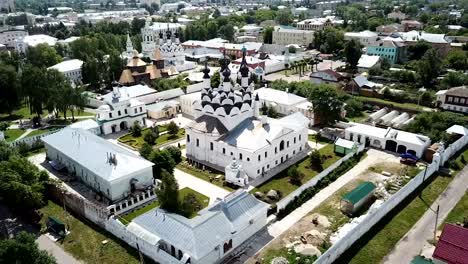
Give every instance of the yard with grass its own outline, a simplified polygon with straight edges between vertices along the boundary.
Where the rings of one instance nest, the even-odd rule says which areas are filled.
[[[28,137],[30,137],[40,135],[53,131],[60,129],[59,127],[49,127],[45,128],[42,128],[31,131],[27,136]]]
[[[10,113],[6,113],[0,114],[0,121],[11,121],[21,119],[31,119],[37,115],[35,114],[31,114],[29,108],[25,103],[21,107],[15,110]],[[95,116],[93,115],[95,114],[84,111],[80,111],[82,112],[75,111],[75,117],[80,116]],[[69,109],[67,112],[67,118],[71,118],[71,112]],[[48,115],[48,111],[44,111],[44,113],[40,117],[44,117]],[[63,118],[63,113],[59,113],[59,116]]]
[[[59,240],[57,243],[77,259],[81,260],[85,263],[120,264],[136,264],[140,263],[138,254],[136,250],[127,245],[122,241],[96,226],[90,223],[82,221],[64,211],[62,206],[50,201],[47,205],[40,210],[43,215],[41,223],[45,231],[46,222],[48,216],[52,216],[58,219],[64,223],[70,225],[70,234],[66,236],[63,240]],[[105,244],[101,243],[105,240],[109,241]]]
[[[4,135],[6,143],[7,142],[11,142],[15,140],[21,136],[21,135],[25,133],[25,130],[23,129],[8,129],[4,131]]]
[[[432,176],[431,180],[421,192],[419,197],[416,192],[408,198],[399,206],[394,211],[397,213],[388,215],[367,234],[362,239],[357,245],[342,256],[342,260],[346,260],[348,263],[359,264],[376,263],[381,261],[393,248],[398,241],[403,237],[428,209],[428,205],[432,204],[439,195],[445,189],[452,179],[452,177],[445,177],[437,174]]]
[[[285,170],[280,173],[271,179],[259,186],[255,188],[251,191],[252,193],[259,192],[266,193],[270,190],[275,190],[280,192],[283,197],[296,190],[299,186],[294,184],[290,182],[290,179],[287,174],[287,170]],[[304,175],[302,182],[303,183],[307,182],[320,172],[310,167],[310,160],[308,155],[305,159],[296,164],[298,167],[298,171]],[[325,169],[334,163],[341,158],[334,153],[334,144],[329,144],[319,150],[320,153],[325,157],[325,161],[323,163],[323,169]]]
[[[371,104],[374,102],[378,104],[384,104],[388,106],[392,106],[397,107],[403,109],[407,109],[411,111],[423,111],[423,108],[427,108],[429,107],[425,107],[412,103],[400,103],[386,100],[377,98],[366,97],[362,96],[357,96],[354,98],[359,99],[364,103],[368,103]]]
[[[204,170],[196,168],[193,166],[189,164],[184,160],[183,161],[178,164],[177,164],[176,168],[182,171],[191,175],[218,186],[230,192],[234,191],[234,189],[226,185],[225,184],[224,177],[224,173],[222,172],[216,172],[210,169],[206,169]],[[222,175],[222,177],[218,179],[215,178],[219,175]]]
[[[452,223],[454,224],[459,223],[463,224],[465,219],[468,218],[468,192],[465,193],[465,194],[452,210],[447,217],[444,222],[445,223]],[[444,226],[442,225],[441,224],[440,229]]]
[[[130,146],[136,149],[140,149],[143,145],[145,143],[144,138],[144,134],[151,128],[144,128],[146,129],[142,129],[141,136],[137,137],[135,137],[130,133],[124,135],[118,138],[118,141],[125,144]],[[168,142],[183,138],[185,134],[185,130],[181,128],[176,135],[171,135],[168,133],[162,133],[166,131],[167,130],[167,126],[159,126],[159,132],[161,133],[158,137],[155,142],[155,145],[161,145]]]
[[[309,134],[308,137],[308,141],[310,141],[316,143],[316,142],[320,144],[329,144],[334,142],[326,138],[322,137],[318,134]]]
[[[142,207],[140,207],[134,210],[127,214],[120,216],[119,215],[119,220],[125,225],[127,225],[135,218],[155,208],[159,207],[159,202],[160,201],[156,200],[146,204]],[[179,191],[179,201],[182,202],[185,196],[189,194],[194,194],[196,198],[202,206],[202,209],[208,206],[209,202],[209,197],[197,192],[194,190],[190,188],[187,187],[180,190]],[[192,218],[196,216],[198,212],[194,212],[189,218]]]

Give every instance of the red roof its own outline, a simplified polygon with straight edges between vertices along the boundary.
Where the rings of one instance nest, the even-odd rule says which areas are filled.
[[[434,258],[445,262],[451,264],[468,264],[468,229],[460,226],[449,224],[445,224],[441,235],[433,255]]]

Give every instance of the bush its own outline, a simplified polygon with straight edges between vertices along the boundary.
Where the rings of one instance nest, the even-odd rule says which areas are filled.
[[[148,159],[150,155],[153,150],[152,146],[149,144],[145,142],[142,146],[139,152],[140,154],[143,158]]]
[[[155,133],[154,133],[150,130],[144,133],[144,137],[143,137],[145,142],[151,145],[154,145],[157,138]]]
[[[312,168],[318,171],[322,171],[323,169],[323,163],[324,159],[322,155],[318,150],[314,150],[310,155],[310,164]]]
[[[287,174],[290,179],[290,182],[295,185],[301,185],[304,177],[304,175],[298,170],[296,165],[293,165],[288,169]]]
[[[7,122],[0,122],[0,131],[4,131],[9,127],[9,123]]]
[[[322,189],[329,185],[329,183],[334,181],[346,172],[357,164],[361,158],[364,152],[360,152],[362,153],[357,154],[339,166],[333,171],[323,178],[314,186],[310,187],[303,191],[300,195],[295,197],[294,200],[287,204],[285,208],[281,210],[277,214],[277,219],[279,220],[289,214],[294,210],[299,207],[304,203],[309,200]]]
[[[131,128],[131,132],[133,137],[140,137],[142,132],[141,126],[140,125],[138,121],[135,121],[132,127]]]
[[[197,212],[202,209],[202,204],[197,200],[195,195],[193,193],[189,193],[184,197],[181,205],[182,215],[186,216],[184,217],[189,217],[195,212]]]
[[[177,125],[174,121],[172,121],[168,124],[167,128],[167,132],[172,136],[178,135],[177,134],[179,130],[179,127]]]

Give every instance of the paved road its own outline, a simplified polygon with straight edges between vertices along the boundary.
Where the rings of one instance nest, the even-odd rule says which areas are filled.
[[[179,185],[179,189],[183,188],[188,187],[197,191],[210,198],[209,204],[211,204],[218,198],[223,198],[230,193],[230,192],[222,188],[208,182],[200,179],[176,168],[174,169],[174,175]]]
[[[72,256],[66,252],[59,246],[52,241],[51,239],[44,235],[41,235],[36,241],[38,244],[40,249],[44,250],[48,252],[56,258],[58,264],[81,264],[81,262],[77,260]]]
[[[438,220],[439,226],[468,189],[468,166],[465,167],[452,181],[444,191],[439,196],[425,213],[406,235],[398,242],[393,250],[384,258],[383,263],[388,264],[399,263],[403,264],[410,263],[413,257],[420,254],[428,240],[433,239],[433,234],[436,215],[434,212],[439,204],[440,207]]]

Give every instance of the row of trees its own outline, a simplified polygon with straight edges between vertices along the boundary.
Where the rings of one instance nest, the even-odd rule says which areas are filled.
[[[46,184],[49,184],[49,178],[47,172],[41,171],[33,164],[19,154],[16,149],[13,148],[3,141],[0,141],[0,196],[5,204],[12,208],[21,208],[21,210],[34,210],[43,206],[45,202],[45,198],[44,197]]]

